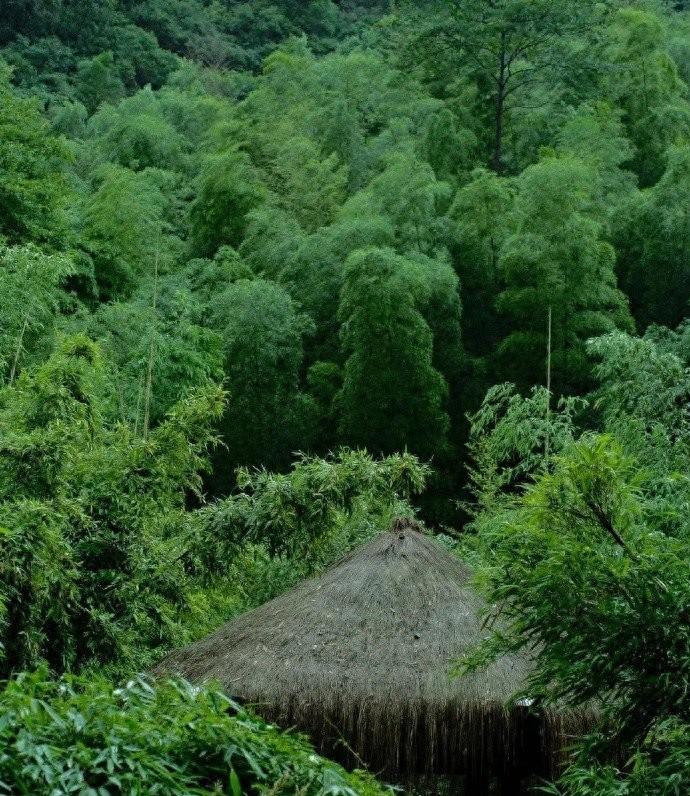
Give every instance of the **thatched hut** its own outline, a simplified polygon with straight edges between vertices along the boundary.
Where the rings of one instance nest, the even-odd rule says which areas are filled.
[[[517,793],[526,777],[551,774],[565,735],[576,728],[577,719],[552,712],[535,717],[527,708],[509,701],[521,686],[532,663],[525,655],[504,656],[485,671],[461,678],[450,678],[449,665],[488,634],[482,623],[483,603],[470,586],[471,571],[455,556],[407,522],[400,523],[347,556],[324,573],[232,621],[204,639],[169,655],[157,666],[157,673],[178,673],[196,682],[212,680],[270,720],[308,733],[319,749],[347,765],[365,766],[391,780],[404,781],[420,776],[441,776],[475,794],[487,790],[492,781],[501,793]]]

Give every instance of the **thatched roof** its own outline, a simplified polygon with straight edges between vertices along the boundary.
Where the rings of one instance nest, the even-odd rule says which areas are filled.
[[[169,655],[157,666],[157,673],[177,673],[197,682],[211,680],[219,682],[227,693],[248,702],[272,721],[306,730],[322,749],[350,763],[359,757],[374,770],[476,774],[526,763],[525,748],[538,758],[529,767],[546,771],[562,728],[560,717],[552,714],[537,726],[525,709],[508,703],[521,687],[532,662],[522,654],[503,657],[485,671],[461,678],[450,678],[449,665],[490,633],[481,624],[484,605],[470,585],[471,572],[457,557],[407,523],[401,523],[345,557],[320,576],[233,620],[202,640]]]

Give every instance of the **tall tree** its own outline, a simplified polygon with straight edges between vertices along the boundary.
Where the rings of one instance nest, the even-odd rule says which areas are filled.
[[[343,386],[336,400],[340,435],[347,444],[364,446],[373,452],[388,452],[406,449],[425,457],[440,453],[445,447],[449,421],[444,407],[448,390],[445,380],[433,363],[434,341],[433,332],[419,308],[428,302],[433,267],[442,267],[432,261],[418,264],[397,255],[391,249],[371,248],[358,251],[348,258],[340,307],[340,316],[343,323],[342,344],[346,357]]]
[[[208,157],[199,178],[198,192],[190,211],[192,235],[197,255],[212,256],[223,244],[238,246],[246,229],[248,213],[259,204],[265,193],[246,153],[233,149]]]
[[[112,53],[108,51],[80,62],[76,78],[78,97],[92,114],[102,103],[108,102],[114,104],[125,95],[125,87],[119,75]]]
[[[299,378],[303,355],[303,336],[310,327],[310,321],[301,315],[285,290],[275,283],[260,279],[250,280],[242,279],[230,285],[219,295],[214,298],[208,312],[210,325],[220,334],[225,366],[228,395],[227,405],[221,429],[225,449],[218,454],[216,480],[220,489],[227,491],[233,486],[232,471],[239,465],[263,465],[280,468],[288,464],[294,449],[308,447],[309,402],[299,390]]]
[[[443,214],[450,200],[450,186],[438,180],[430,166],[416,157],[412,152],[403,150],[387,157],[385,161],[385,169],[373,179],[367,187],[353,196],[343,207],[341,217],[362,218],[380,216],[389,220],[395,231],[396,249],[401,253],[414,252],[432,255],[441,247],[445,230]]]
[[[339,161],[338,156],[334,153],[325,158],[321,158],[318,146],[307,137],[291,138],[279,150],[274,169],[275,175],[275,183],[279,204],[292,212],[305,230],[311,232],[332,221],[338,208],[346,200],[347,170]]]
[[[34,353],[33,349],[41,338],[50,336],[61,303],[66,298],[61,289],[63,280],[73,271],[74,266],[67,257],[55,254],[48,256],[33,246],[5,248],[0,246],[0,375],[0,383],[6,380],[13,383],[24,365],[27,353]]]
[[[590,166],[577,158],[564,156],[547,158],[525,170],[518,180],[518,192],[513,222],[515,232],[506,240],[501,253],[501,270],[504,287],[496,304],[512,329],[499,347],[498,355],[503,373],[513,381],[525,386],[544,383],[547,342],[547,319],[550,308],[552,317],[552,362],[556,393],[577,393],[588,387],[590,369],[583,344],[590,337],[610,331],[617,327],[630,328],[631,322],[624,295],[618,290],[614,271],[615,253],[611,245],[602,238],[602,225],[591,216],[593,179]]]
[[[339,361],[339,340],[338,301],[344,278],[344,265],[349,255],[356,250],[372,246],[392,246],[394,242],[394,231],[391,223],[385,218],[374,216],[367,218],[346,218],[328,227],[323,228],[306,238],[293,257],[285,260],[278,276],[280,281],[315,323],[317,332],[306,341],[307,360],[309,364],[318,359]]]
[[[636,185],[635,175],[627,168],[634,153],[634,148],[627,137],[620,110],[602,102],[584,104],[571,113],[559,131],[557,145],[558,151],[580,158],[592,166],[592,195],[599,206],[595,211],[598,218],[613,220],[623,201],[627,200],[635,193]]]
[[[690,188],[690,147],[673,148],[668,154],[666,171],[656,185],[632,196],[615,217],[615,240],[619,255],[618,268],[622,286],[629,297],[634,316],[643,328],[652,323],[661,323],[674,327],[688,315],[688,302],[690,298],[690,210],[687,199]]]
[[[473,71],[491,98],[492,140],[490,166],[500,174],[506,167],[505,138],[511,103],[519,93],[552,76],[559,66],[557,47],[562,38],[584,28],[588,5],[565,0],[556,3],[550,0],[448,0],[457,23],[457,39]]]
[[[687,87],[679,77],[677,68],[666,49],[666,34],[663,17],[648,10],[633,7],[620,9],[613,19],[609,32],[611,42],[607,53],[612,66],[608,89],[612,97],[623,109],[627,132],[637,150],[631,162],[644,187],[657,181],[663,172],[665,154],[670,145],[690,141],[690,112]]]
[[[54,245],[62,243],[66,230],[64,206],[68,191],[65,175],[66,164],[69,160],[69,151],[63,142],[49,134],[48,125],[42,118],[35,102],[18,97],[11,87],[7,68],[0,61],[0,236],[4,236],[10,243],[43,242]]]
[[[127,297],[135,288],[138,280],[152,275],[154,260],[159,259],[162,272],[181,254],[181,241],[174,233],[170,223],[171,212],[176,186],[176,177],[169,172],[148,168],[138,172],[109,163],[94,174],[95,191],[86,197],[83,209],[81,233],[87,250],[93,259],[96,279],[103,299]]]
[[[187,155],[191,148],[190,142],[185,135],[178,132],[169,117],[174,115],[166,105],[175,101],[175,96],[170,92],[164,96],[147,88],[122,101],[115,107],[106,104],[90,121],[90,137],[93,141],[96,158],[100,158],[137,171],[147,168],[163,167],[171,171],[182,171],[184,166],[183,155]],[[184,121],[178,117],[176,125],[184,130]],[[187,108],[186,112],[194,114],[197,109]],[[177,107],[180,114],[186,113],[183,108]]]
[[[88,333],[99,342],[107,359],[111,391],[114,395],[112,414],[138,431],[143,431],[145,410],[148,403],[149,426],[156,426],[168,411],[189,391],[213,381],[220,382],[223,378],[221,344],[218,334],[200,325],[201,305],[178,277],[162,276],[143,283],[128,302],[116,301],[102,305],[89,321]],[[147,377],[150,363],[150,377],[147,391]]]
[[[500,337],[500,320],[495,311],[495,299],[500,287],[499,276],[499,257],[501,249],[510,231],[509,222],[514,200],[514,190],[510,181],[486,169],[479,169],[471,174],[472,179],[457,192],[449,212],[452,223],[450,248],[454,264],[461,280],[464,306],[463,323],[463,336],[468,352],[476,356],[485,357],[493,351]]]

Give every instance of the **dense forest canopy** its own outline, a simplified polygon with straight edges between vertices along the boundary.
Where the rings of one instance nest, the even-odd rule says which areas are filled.
[[[3,0],[0,27],[0,667],[4,677],[43,665],[49,673],[82,672],[65,693],[43,673],[19,678],[1,698],[3,744],[14,744],[25,706],[39,693],[56,706],[35,719],[34,735],[68,746],[61,718],[98,693],[109,719],[121,708],[141,724],[148,709],[208,722],[215,769],[175,780],[180,792],[207,793],[223,767],[216,740],[230,719],[211,690],[199,702],[179,684],[152,697],[144,679],[122,703],[88,672],[127,676],[150,665],[162,650],[189,640],[316,571],[402,513],[444,529],[481,572],[481,584],[508,621],[508,631],[459,667],[477,666],[503,649],[540,648],[531,696],[575,705],[603,703],[601,723],[553,794],[683,794],[690,786],[690,656],[688,488],[690,366],[690,10],[687,3],[661,0],[398,0]],[[227,794],[287,776],[293,793],[379,792],[377,784],[319,764],[313,774],[302,741],[286,740],[269,775],[231,767]],[[0,791],[42,793],[36,779],[7,779],[31,757],[0,758]],[[251,744],[281,746],[269,727],[250,726]]]
[[[107,359],[110,417],[143,429],[156,424],[188,389],[223,380],[228,394],[209,489],[226,495],[239,464],[285,469],[296,449],[321,454],[343,444],[388,454],[405,448],[436,463],[436,492],[446,499],[461,487],[465,418],[491,384],[507,379],[525,388],[545,381],[547,314],[551,309],[553,392],[580,396],[593,387],[585,343],[593,335],[661,323],[674,327],[683,319],[688,296],[683,178],[690,124],[682,31],[687,19],[649,3],[430,2],[426,3],[214,3],[169,1],[136,3],[10,3],[3,20],[3,214],[4,260],[39,259],[31,277],[12,267],[14,290],[37,293],[29,308],[11,301],[13,320],[6,329],[5,378],[10,381],[44,357],[52,336],[83,332],[98,342]],[[429,517],[457,521],[447,501],[438,501]]]

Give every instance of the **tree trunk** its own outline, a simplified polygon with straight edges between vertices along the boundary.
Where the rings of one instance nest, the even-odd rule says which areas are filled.
[[[502,32],[501,37],[498,74],[496,78],[495,116],[494,121],[494,145],[491,166],[496,173],[502,174],[504,170],[503,157],[503,143],[504,123],[505,105],[507,86],[506,33]]]

